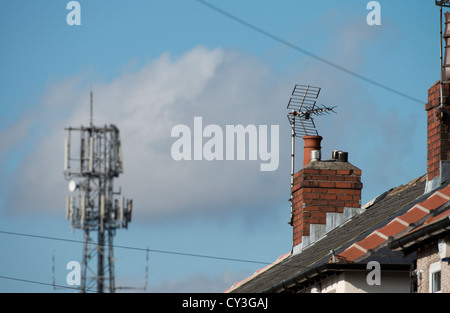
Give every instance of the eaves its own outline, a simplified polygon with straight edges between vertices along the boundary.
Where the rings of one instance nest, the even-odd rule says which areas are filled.
[[[325,278],[342,272],[359,271],[368,271],[367,264],[357,263],[326,263],[321,265],[311,268],[288,279],[286,279],[262,291],[262,293],[279,293],[288,291],[291,292],[298,292],[320,281]],[[410,264],[381,264],[381,270],[383,271],[410,272]]]

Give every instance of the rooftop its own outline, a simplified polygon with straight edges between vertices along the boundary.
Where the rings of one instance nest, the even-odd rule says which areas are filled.
[[[417,217],[421,216],[417,210],[419,202],[422,206],[433,206],[439,203],[439,198],[429,197],[443,192],[450,196],[450,187],[444,190],[424,194],[426,174],[406,184],[389,190],[364,206],[362,212],[339,226],[331,230],[318,240],[298,254],[289,253],[279,258],[275,263],[257,271],[254,275],[233,285],[227,292],[239,292],[243,293],[252,292],[283,292],[307,282],[306,274],[312,275],[311,271],[327,268],[331,270],[336,270],[348,267],[358,267],[361,261],[376,260],[381,258],[384,264],[409,265],[409,259],[404,258],[402,251],[393,251],[386,247],[389,236],[396,234],[407,227],[401,223],[399,217],[405,214],[413,220],[417,213]],[[321,162],[330,165],[334,162]],[[404,227],[399,227],[398,223]],[[381,230],[388,225],[389,227]]]

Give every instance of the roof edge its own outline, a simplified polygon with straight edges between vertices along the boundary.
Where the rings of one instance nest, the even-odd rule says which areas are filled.
[[[315,279],[318,276],[328,273],[332,274],[337,272],[350,271],[367,271],[367,264],[363,263],[325,263],[318,266],[311,268],[292,277],[284,280],[277,284],[263,290],[261,293],[278,293],[293,287],[309,280]],[[383,271],[410,271],[410,264],[381,264],[380,266]]]
[[[429,238],[450,230],[450,215],[445,218],[429,225],[422,227],[399,238],[389,243],[389,248],[395,251],[407,250]]]

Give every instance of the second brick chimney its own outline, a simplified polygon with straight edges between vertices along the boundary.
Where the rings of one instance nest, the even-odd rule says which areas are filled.
[[[446,180],[450,177],[450,98],[450,83],[443,83],[442,86],[443,101],[442,102],[443,106],[441,108],[440,93],[441,84],[437,81],[428,91],[428,101],[426,105],[427,117],[427,191],[430,191],[440,186]]]
[[[428,91],[428,100],[425,109],[427,112],[427,182],[425,192],[433,190],[450,178],[450,50],[450,12],[445,13],[445,31],[442,39],[445,40],[445,56],[441,71],[442,84],[438,80]]]
[[[305,149],[304,168],[294,175],[294,182],[292,190],[292,218],[291,223],[293,227],[293,253],[297,253],[318,239],[327,232],[339,225],[352,216],[360,212],[362,183],[361,182],[361,170],[348,162],[348,153],[334,150],[331,160],[322,161],[320,157],[320,142],[323,137],[315,136],[305,136]],[[309,153],[314,157],[307,158]]]

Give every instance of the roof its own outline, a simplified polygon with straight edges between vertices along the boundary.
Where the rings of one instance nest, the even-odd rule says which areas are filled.
[[[378,249],[383,246],[385,246],[396,238],[403,237],[405,233],[415,232],[419,229],[428,224],[433,224],[440,220],[449,216],[450,212],[450,207],[448,203],[450,199],[450,186],[448,183],[438,190],[427,194],[411,206],[407,206],[407,211],[401,210],[399,211],[401,214],[393,218],[385,225],[375,230],[361,240],[354,243],[338,256],[348,261],[356,261],[366,255],[371,250]],[[399,251],[398,248],[393,251]]]
[[[420,244],[429,242],[430,241],[434,241],[439,238],[439,236],[447,235],[450,231],[450,207],[449,202],[445,204],[437,207],[433,210],[424,218],[414,223],[408,232],[392,241],[389,245],[390,248],[395,251],[402,250],[406,255],[416,250]]]
[[[283,292],[308,279],[314,272],[332,270],[341,270],[347,268],[356,268],[369,260],[382,260],[382,263],[401,266],[409,264],[410,260],[404,257],[402,251],[394,251],[386,247],[389,237],[405,230],[407,225],[423,217],[422,209],[431,209],[447,200],[442,194],[450,197],[450,187],[441,189],[432,194],[423,195],[427,176],[422,176],[405,185],[394,188],[384,193],[365,206],[363,212],[332,230],[313,244],[297,254],[292,253],[241,282],[237,283],[227,291],[232,292],[250,293],[259,292]]]

